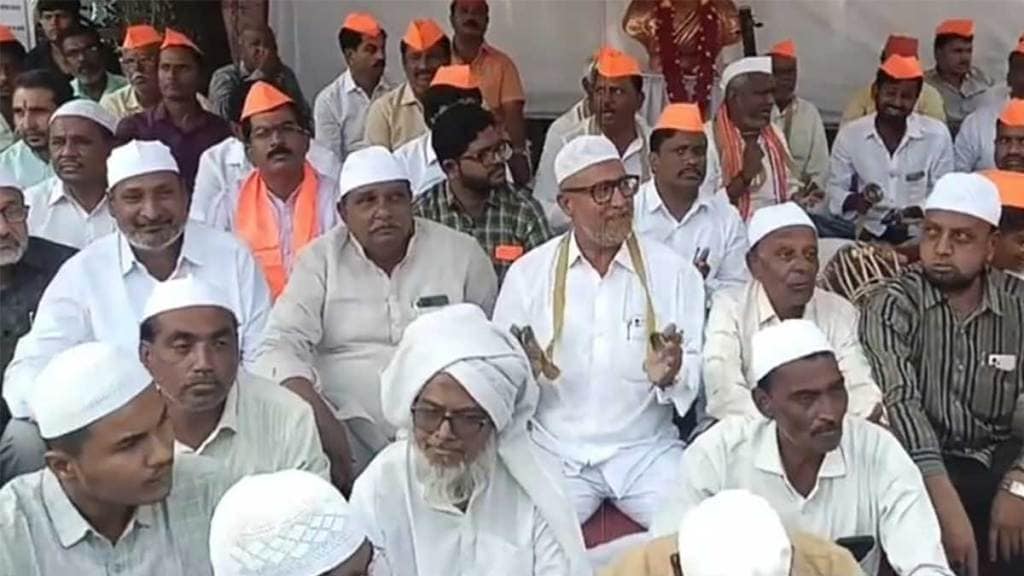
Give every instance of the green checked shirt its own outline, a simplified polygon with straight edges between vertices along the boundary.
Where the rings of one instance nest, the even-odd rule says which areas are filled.
[[[540,204],[526,191],[505,186],[494,190],[486,203],[483,215],[478,220],[465,213],[450,190],[447,181],[442,181],[418,197],[414,205],[415,215],[434,221],[474,237],[490,257],[500,283],[511,264],[522,255],[550,239],[552,235]]]

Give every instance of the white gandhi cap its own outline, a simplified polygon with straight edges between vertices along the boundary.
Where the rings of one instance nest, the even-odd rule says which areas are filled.
[[[979,174],[958,173],[954,172],[942,176],[936,183],[925,204],[924,210],[942,210],[960,213],[980,219],[998,228],[1002,209],[998,188],[991,180]]]
[[[103,342],[90,342],[75,346],[55,355],[37,377],[31,401],[32,411],[43,439],[52,439],[83,428],[120,409],[150,386],[153,379],[134,353]]]
[[[176,174],[180,173],[177,163],[168,147],[161,142],[133,140],[113,150],[107,160],[107,169],[108,189],[114,188],[117,184],[134,177],[157,172],[172,172]]]
[[[606,137],[602,135],[581,135],[567,142],[557,154],[554,163],[554,170],[556,182],[560,185],[570,177],[593,165],[613,160],[622,161],[619,153],[614,144]]]
[[[755,244],[769,234],[780,229],[797,226],[807,227],[816,232],[814,224],[803,208],[792,201],[780,204],[764,207],[755,211],[748,225],[748,246],[753,248]]]
[[[702,501],[684,516],[678,532],[678,548],[680,568],[685,576],[789,576],[793,557],[792,544],[779,516],[766,500],[745,490],[726,490]]]
[[[224,295],[222,290],[194,276],[187,276],[157,283],[145,304],[142,319],[144,321],[164,312],[191,307],[216,307],[224,309],[229,312],[238,320],[238,315],[234,308]]]
[[[68,117],[75,117],[87,119],[99,125],[112,135],[116,132],[118,121],[112,114],[97,103],[91,100],[85,99],[75,99],[67,102],[58,108],[50,117],[49,123],[51,126],[56,119]]]
[[[733,62],[728,65],[723,72],[720,85],[722,90],[726,90],[730,82],[737,77],[745,74],[754,73],[763,73],[771,75],[773,72],[772,61],[771,57],[763,56],[757,57],[747,57]]]
[[[752,357],[751,367],[754,381],[758,382],[773,370],[787,363],[819,353],[825,352],[834,354],[834,349],[826,336],[814,322],[803,319],[790,319],[763,329],[755,333],[751,339]]]
[[[287,470],[272,473],[251,475],[241,479],[225,493],[214,512],[210,528],[210,556],[215,576],[317,576],[330,571],[349,559],[366,540],[366,533],[350,515],[349,505],[341,494],[325,480],[309,472],[298,470]]]
[[[372,146],[355,151],[347,156],[341,170],[339,181],[339,200],[352,191],[361,187],[384,182],[401,181],[409,182],[409,177],[403,166],[388,149],[382,146]]]

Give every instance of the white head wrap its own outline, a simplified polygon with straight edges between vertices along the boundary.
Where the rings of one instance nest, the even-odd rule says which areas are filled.
[[[792,545],[779,516],[765,499],[744,490],[726,490],[704,500],[685,515],[678,531],[678,547],[680,568],[686,576],[789,576],[793,557]]]
[[[979,174],[958,173],[952,172],[939,178],[925,204],[924,210],[943,210],[960,213],[980,219],[998,228],[1002,209],[998,188],[991,180]]]
[[[618,150],[608,138],[602,135],[581,135],[567,142],[557,153],[554,163],[554,170],[556,181],[560,185],[568,178],[593,165],[612,160],[622,161]]]
[[[745,74],[754,73],[763,73],[771,75],[773,72],[772,61],[771,57],[763,56],[756,57],[746,57],[733,62],[728,65],[723,72],[720,85],[723,92],[727,89],[730,82],[737,77]]]
[[[527,430],[527,424],[536,411],[540,391],[532,375],[529,362],[520,345],[509,332],[490,322],[479,308],[471,304],[455,304],[419,317],[407,327],[395,353],[381,377],[381,398],[384,417],[397,428],[412,430],[411,406],[427,381],[440,372],[445,372],[455,378],[488,414],[495,424],[497,453],[508,471],[544,516],[570,561],[569,575],[588,574],[589,568],[576,516],[562,491],[556,474],[541,465]]]
[[[19,190],[23,190],[23,188],[13,176],[4,168],[0,167],[0,188],[13,188]]]
[[[752,359],[751,365],[754,381],[757,382],[776,368],[793,361],[823,352],[834,353],[834,349],[827,337],[813,321],[802,319],[788,319],[778,324],[767,327],[755,333],[751,339]]]
[[[238,314],[220,289],[194,276],[187,276],[157,283],[145,304],[142,321],[147,320],[163,312],[192,307],[217,307],[230,311],[238,322]]]
[[[176,174],[180,173],[178,166],[169,148],[161,142],[133,140],[113,150],[107,160],[107,167],[108,189],[112,189],[118,184],[130,178],[142,175],[160,172],[172,172]]]
[[[755,211],[748,225],[748,246],[753,248],[756,243],[772,232],[786,227],[801,226],[808,227],[817,234],[815,225],[803,208],[793,202],[786,202],[781,204],[763,207]]]
[[[316,576],[329,572],[350,558],[367,539],[366,533],[349,512],[349,505],[341,494],[325,480],[307,471],[287,470],[244,477],[225,492],[214,512],[210,528],[210,556],[215,576]]]
[[[396,159],[388,149],[382,146],[371,146],[356,151],[348,155],[343,163],[339,179],[339,200],[353,190],[371,184],[403,180],[409,182],[409,177],[402,163]]]
[[[55,119],[66,117],[77,117],[89,120],[100,126],[112,135],[116,133],[118,120],[112,114],[97,103],[91,100],[85,99],[76,99],[67,102],[58,108],[50,117],[49,124],[52,125]]]
[[[120,349],[111,344],[102,342],[90,342],[75,346],[56,355],[38,375],[30,404],[43,439],[52,439],[83,428],[120,409],[150,386],[152,378],[135,353]]]

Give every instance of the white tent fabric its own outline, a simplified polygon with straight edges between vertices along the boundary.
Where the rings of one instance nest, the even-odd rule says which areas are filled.
[[[889,33],[907,33],[921,39],[921,56],[925,66],[932,66],[932,41],[935,25],[945,18],[968,17],[976,19],[975,62],[999,83],[1005,83],[1007,56],[1024,30],[1022,21],[1008,16],[1021,13],[1024,0],[752,0],[736,2],[752,6],[756,18],[765,25],[757,31],[758,49],[765,51],[775,42],[791,36],[798,44],[800,60],[800,95],[818,104],[826,121],[837,119],[851,94],[874,78],[882,45]],[[511,55],[519,67],[527,93],[527,113],[532,116],[556,116],[580,98],[579,78],[587,58],[604,40],[647,61],[643,47],[621,32],[621,18],[630,0],[489,0],[491,19],[488,41]],[[344,15],[352,11],[368,11],[376,15],[389,34],[387,76],[396,81],[402,80],[398,42],[412,17],[433,17],[448,31],[448,0],[279,0],[270,2],[270,22],[276,28],[282,58],[294,68],[309,100],[345,68],[335,37]],[[730,60],[740,55],[740,48],[734,46],[725,57]]]

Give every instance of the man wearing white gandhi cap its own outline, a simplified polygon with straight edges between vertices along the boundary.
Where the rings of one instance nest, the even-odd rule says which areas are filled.
[[[5,375],[3,394],[15,419],[8,426],[0,445],[17,453],[42,453],[36,430],[30,421],[35,417],[27,400],[36,376],[54,355],[79,343],[98,340],[134,350],[138,345],[138,328],[146,299],[160,282],[192,275],[220,288],[238,315],[243,360],[251,361],[269,309],[268,287],[250,252],[231,235],[187,221],[188,194],[179,175],[177,165],[168,148],[159,142],[132,141],[114,150],[107,161],[109,205],[119,230],[95,241],[73,257],[61,268],[43,295],[30,332],[21,339]],[[43,465],[37,455],[35,466]]]
[[[108,207],[107,192],[106,162],[115,144],[116,119],[98,104],[90,100],[78,99],[66,103],[54,112],[49,121],[49,141],[51,160],[55,175],[25,190],[26,203],[30,206],[28,225],[31,234],[80,249],[98,238],[116,230],[116,223]]]
[[[373,146],[349,154],[341,171],[338,209],[345,226],[338,226],[310,243],[296,259],[287,286],[275,303],[257,358],[257,373],[293,389],[313,405],[329,457],[342,449],[331,445],[345,435],[337,421],[344,421],[352,436],[352,453],[357,473],[389,440],[395,431],[381,413],[379,375],[388,362],[407,325],[419,315],[450,303],[471,302],[490,314],[497,292],[497,278],[487,255],[473,237],[428,220],[413,217],[409,179],[403,167],[385,147]]]
[[[992,181],[979,174],[949,173],[938,180],[926,203],[920,251],[921,266],[909,270],[878,291],[862,310],[861,333],[868,356],[886,396],[886,406],[893,431],[920,469],[943,528],[943,539],[951,564],[963,573],[974,570],[995,575],[1018,575],[1024,572],[1024,451],[1011,426],[1024,402],[1024,301],[1021,281],[991,267],[1002,209],[998,191]]]
[[[390,423],[408,434],[384,449],[356,481],[351,500],[353,515],[364,526],[373,545],[383,551],[396,576],[433,576],[441,574],[504,576],[581,576],[590,574],[578,521],[560,486],[558,471],[547,468],[527,430],[537,406],[538,392],[529,361],[512,335],[494,324],[475,306],[459,303],[412,321],[382,377],[381,392],[384,413]]]
[[[863,419],[847,417],[848,395],[834,350],[826,335],[810,320],[790,319],[755,332],[752,342],[752,375],[757,385],[751,394],[763,419],[726,418],[697,438],[682,456],[683,481],[663,503],[653,528],[657,535],[671,534],[683,517],[703,500],[727,489],[746,489],[768,500],[788,528],[832,539],[867,537],[872,545],[860,562],[866,574],[876,574],[883,553],[897,574],[928,574],[934,576],[952,576],[944,555],[938,523],[919,472],[896,439],[887,430]]]
[[[760,418],[750,393],[757,383],[753,375],[752,337],[761,329],[795,317],[813,321],[827,336],[833,347],[850,396],[849,414],[877,420],[882,414],[882,394],[874,380],[858,336],[858,312],[849,301],[833,293],[815,287],[818,270],[818,239],[814,224],[805,211],[792,201],[758,209],[749,222],[747,263],[753,278],[744,285],[717,291],[713,297],[707,322],[706,341],[703,352],[704,376],[708,414],[718,420],[733,415]]]
[[[214,576],[386,576],[386,560],[371,547],[364,530],[352,516],[349,503],[329,482],[301,469],[278,472],[248,476],[240,480],[226,492],[217,506],[211,522],[209,547]]]
[[[700,359],[704,313],[703,280],[696,268],[665,245],[632,234],[633,198],[639,179],[626,173],[615,146],[604,136],[580,136],[564,145],[555,162],[559,185],[558,203],[572,221],[572,230],[523,255],[508,271],[495,308],[494,321],[504,327],[522,329],[532,358],[540,358],[541,398],[533,434],[542,447],[563,464],[563,474],[580,522],[584,522],[608,499],[642,526],[648,526],[659,496],[677,483],[677,464],[683,446],[672,416],[687,414],[700,388]]]
[[[784,133],[771,123],[774,99],[771,57],[747,57],[729,64],[723,72],[721,83],[726,98],[705,127],[708,143],[708,168],[705,182],[716,183],[715,188],[724,188],[730,201],[736,206],[744,220],[748,221],[757,209],[790,200],[798,201],[807,208],[819,204],[825,195],[820,190],[815,192],[801,190],[800,183],[790,166],[791,159]]]
[[[221,461],[232,480],[249,474],[289,469],[303,469],[329,479],[329,464],[320,442],[311,408],[296,395],[272,382],[250,374],[241,368],[237,317],[230,303],[219,289],[193,276],[158,283],[146,303],[140,328],[140,357],[167,403],[177,453],[196,453]]]
[[[134,353],[104,342],[91,342],[72,347],[56,355],[38,377],[31,401],[46,448],[46,468],[14,479],[0,491],[0,575],[47,576],[109,574],[187,576],[211,575],[206,545],[213,508],[228,484],[213,461],[185,455],[175,456],[172,448],[173,436],[165,404]]]

